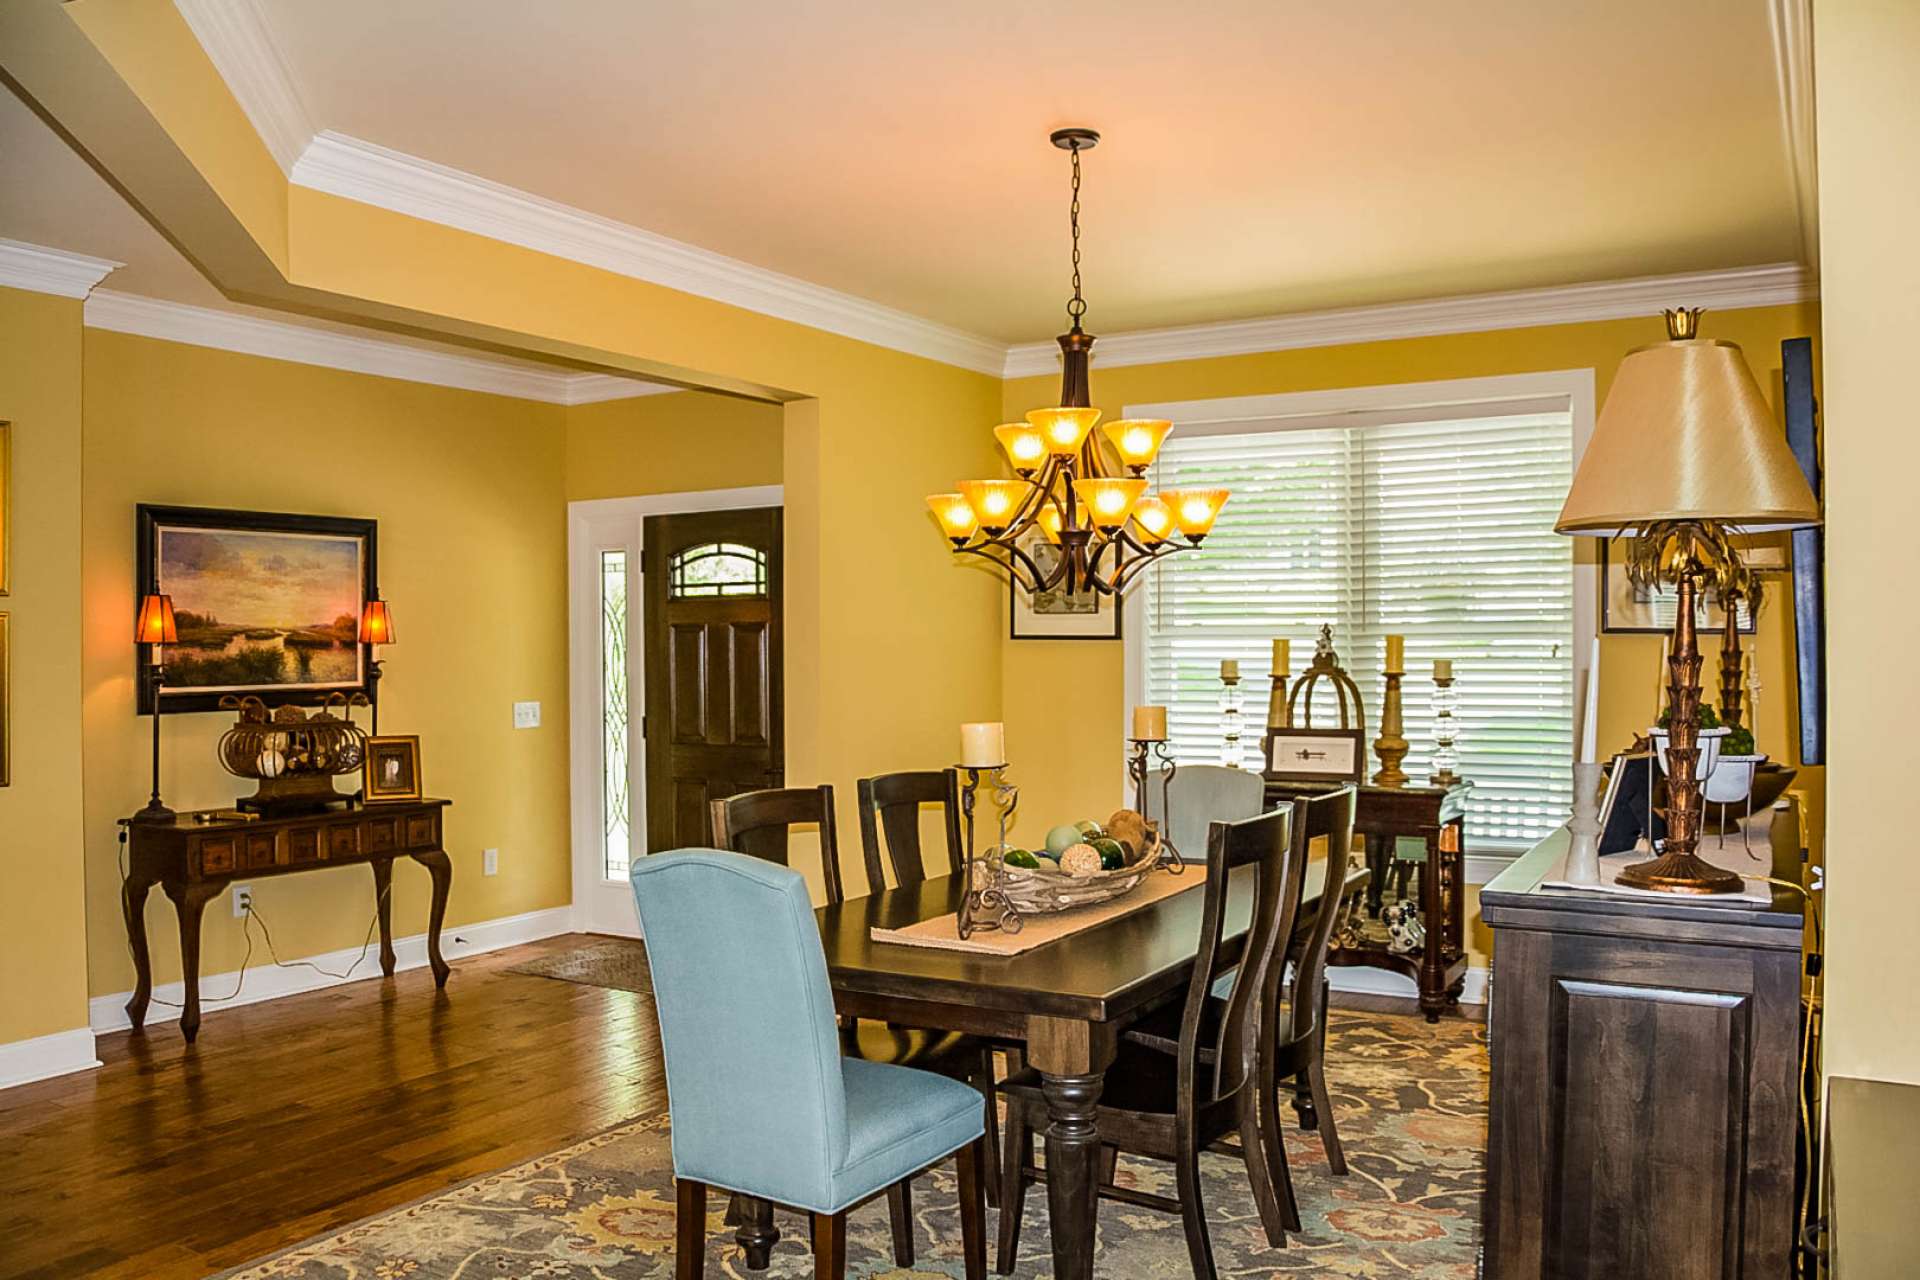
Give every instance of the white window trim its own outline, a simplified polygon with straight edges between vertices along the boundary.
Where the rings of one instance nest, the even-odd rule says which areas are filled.
[[[617,530],[619,540],[633,558],[635,583],[644,550],[644,520],[649,516],[784,506],[784,487],[772,485],[574,501],[568,504],[570,707],[569,728],[574,927],[637,935],[637,919],[629,919],[630,897],[611,910],[606,895],[623,891],[620,883],[605,878],[597,807],[580,800],[601,794],[602,747],[598,717],[580,714],[580,708],[597,705],[600,653],[598,556],[587,553],[612,544],[607,530]],[[645,679],[644,590],[629,590],[629,689],[644,699]],[[637,735],[628,759],[630,808],[638,835],[636,846],[645,844],[646,770],[644,736]]]
[[[1171,419],[1176,433],[1187,436],[1244,433],[1251,429],[1288,430],[1362,427],[1374,421],[1385,423],[1472,416],[1477,412],[1567,411],[1571,414],[1573,464],[1576,470],[1590,440],[1595,418],[1595,372],[1591,367],[1534,373],[1147,404],[1127,404],[1123,417]],[[1598,635],[1598,565],[1576,558],[1573,569],[1574,619],[1573,689],[1585,689],[1593,641]],[[1132,707],[1143,702],[1145,682],[1145,590],[1134,589],[1123,604],[1124,699],[1121,709],[1121,734],[1126,734]],[[1470,855],[1467,859],[1467,883],[1486,883],[1510,862],[1513,855]],[[1248,709],[1264,715],[1265,690],[1247,696]],[[1570,736],[1567,746],[1570,758],[1576,744]]]

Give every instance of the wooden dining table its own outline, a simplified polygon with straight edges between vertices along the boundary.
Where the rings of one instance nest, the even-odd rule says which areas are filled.
[[[958,911],[961,880],[947,875],[818,909],[817,914],[838,1013],[911,1027],[957,1031],[1024,1045],[1027,1062],[1041,1073],[1051,1123],[1044,1134],[1054,1273],[1061,1280],[1087,1280],[1092,1276],[1096,1219],[1097,1109],[1104,1078],[1124,1029],[1185,991],[1195,962],[1200,934],[1203,893],[1185,891],[1018,955],[1004,956],[875,941],[872,927],[898,928]],[[1253,867],[1232,873],[1226,931],[1229,946],[1243,942],[1250,918]],[[1324,893],[1328,864],[1323,860],[1308,865],[1297,931],[1304,934]],[[1344,877],[1343,898],[1366,887],[1366,869],[1352,868]],[[1201,883],[1199,867],[1183,872]]]

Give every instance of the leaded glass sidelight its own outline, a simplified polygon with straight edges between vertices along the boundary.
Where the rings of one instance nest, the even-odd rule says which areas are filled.
[[[602,679],[601,728],[603,751],[602,803],[604,873],[607,879],[623,879],[629,874],[630,833],[628,657],[627,556],[625,550],[605,550],[600,558],[601,675]]]

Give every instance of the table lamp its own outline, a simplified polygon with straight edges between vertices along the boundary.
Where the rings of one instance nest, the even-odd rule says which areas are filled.
[[[369,648],[368,674],[369,700],[372,705],[372,727],[374,736],[378,735],[378,699],[377,685],[382,673],[382,663],[373,654],[373,646],[388,645],[396,640],[390,607],[376,593],[364,603],[359,626],[358,641]]]
[[[1709,895],[1740,890],[1741,876],[1703,861],[1696,854],[1703,810],[1698,741],[1701,665],[1695,615],[1702,579],[1721,585],[1738,577],[1739,563],[1730,535],[1770,532],[1819,524],[1820,508],[1737,344],[1698,337],[1699,308],[1665,311],[1669,340],[1633,350],[1621,361],[1555,529],[1560,533],[1604,537],[1628,536],[1627,569],[1636,585],[1669,581],[1677,590],[1677,609],[1668,661],[1669,726],[1667,839],[1655,858],[1626,867],[1616,878],[1623,887]]]
[[[142,675],[148,686],[149,706],[153,724],[151,760],[152,775],[150,801],[132,819],[138,822],[171,822],[176,814],[162,802],[160,788],[160,688],[164,671],[162,645],[178,643],[177,625],[170,596],[165,594],[148,594],[143,597],[137,616],[134,638],[137,650],[142,651],[146,660],[142,668]]]

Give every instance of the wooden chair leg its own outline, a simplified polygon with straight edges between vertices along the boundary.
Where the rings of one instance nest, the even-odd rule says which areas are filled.
[[[994,1150],[983,1136],[956,1152],[965,1280],[986,1280],[985,1206],[982,1174],[993,1164]]]
[[[1262,1130],[1260,1109],[1249,1101],[1243,1101],[1240,1125],[1240,1143],[1251,1189],[1268,1243],[1273,1248],[1284,1248],[1287,1242],[1285,1212],[1277,1196],[1273,1180],[1270,1144]]]
[[[1114,1186],[1117,1173],[1118,1148],[1110,1144],[1102,1144],[1099,1154],[1097,1168],[1097,1180],[1100,1187]]]
[[[729,1193],[727,1205],[724,1216],[723,1225],[730,1227],[737,1227],[744,1219],[742,1208],[742,1197],[737,1193]]]
[[[741,1223],[735,1233],[735,1239],[744,1252],[746,1268],[751,1271],[764,1271],[769,1268],[772,1250],[780,1238],[780,1233],[774,1223],[772,1203],[766,1200],[742,1195],[740,1203]]]
[[[1217,1280],[1217,1272],[1214,1264],[1201,1189],[1198,1146],[1191,1141],[1191,1135],[1183,1135],[1176,1161],[1176,1179],[1181,1207],[1181,1215],[1195,1280]]]
[[[1000,1203],[999,1188],[999,1133],[998,1106],[996,1094],[995,1055],[990,1047],[983,1050],[981,1067],[977,1085],[983,1096],[985,1108],[984,1125],[987,1148],[993,1155],[985,1164],[985,1192],[987,1206],[998,1209]]]
[[[706,1186],[702,1183],[686,1180],[676,1180],[676,1237],[675,1280],[700,1280],[704,1273],[705,1242]]]
[[[888,1188],[887,1197],[895,1263],[898,1268],[912,1268],[915,1258],[910,1178],[904,1179]]]
[[[1009,1276],[1014,1271],[1027,1191],[1029,1183],[1022,1170],[1034,1160],[1032,1133],[1019,1104],[1010,1100],[1002,1141],[1003,1157],[1001,1172],[1002,1199],[999,1212],[996,1272]]]
[[[845,1280],[847,1260],[846,1239],[846,1216],[844,1212],[833,1214],[813,1214],[812,1233],[816,1280]]]
[[[1326,1152],[1331,1173],[1344,1177],[1348,1170],[1338,1133],[1322,1062],[1317,1060],[1309,1064],[1307,1069],[1318,1122],[1317,1128]]]
[[[1286,1153],[1284,1129],[1280,1117],[1278,1087],[1260,1089],[1257,1101],[1259,1126],[1262,1132],[1262,1155],[1266,1162],[1269,1181],[1274,1188],[1282,1211],[1282,1222],[1287,1229],[1298,1231],[1303,1229]]]

